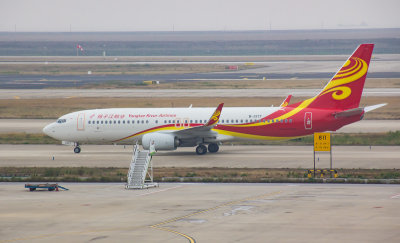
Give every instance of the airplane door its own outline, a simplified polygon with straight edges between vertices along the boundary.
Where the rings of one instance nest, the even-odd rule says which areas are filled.
[[[80,131],[84,131],[85,127],[85,113],[79,113],[77,119],[77,130]]]
[[[312,112],[306,112],[305,115],[304,119],[304,123],[305,129],[312,129]]]

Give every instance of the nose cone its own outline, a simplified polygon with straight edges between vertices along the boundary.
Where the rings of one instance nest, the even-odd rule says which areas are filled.
[[[50,124],[44,127],[42,131],[44,131],[42,132],[49,136],[52,136],[53,131],[54,132],[52,128],[53,126],[53,124],[54,123]]]

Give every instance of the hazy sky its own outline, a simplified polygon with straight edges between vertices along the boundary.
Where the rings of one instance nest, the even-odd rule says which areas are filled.
[[[308,29],[365,28],[387,28],[400,27],[400,0],[394,0],[138,0],[0,0],[0,31],[125,31],[164,31],[211,30],[236,30],[295,29]]]

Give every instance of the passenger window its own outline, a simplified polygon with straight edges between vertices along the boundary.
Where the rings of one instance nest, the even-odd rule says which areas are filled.
[[[120,124],[120,120],[118,120],[118,124]]]
[[[147,121],[146,119],[146,124],[149,123],[148,119]]]
[[[243,123],[243,120],[240,120],[241,123]]]
[[[158,120],[155,120],[155,123],[158,124]]]
[[[125,124],[125,120],[123,120],[122,123]]]
[[[292,119],[289,119],[289,123],[292,123]]]
[[[95,122],[98,124],[99,124],[99,121]]]
[[[288,119],[285,119],[285,123],[288,123]]]
[[[142,120],[141,123],[144,124],[144,120]]]
[[[107,122],[109,121],[105,121],[105,124],[109,123]]]
[[[88,121],[88,124],[91,124],[91,121]]]
[[[127,120],[127,124],[130,124],[130,122],[131,121]]]

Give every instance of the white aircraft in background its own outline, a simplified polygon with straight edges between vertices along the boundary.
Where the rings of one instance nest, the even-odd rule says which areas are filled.
[[[315,132],[334,131],[344,126],[362,120],[364,113],[386,105],[383,104],[361,108],[359,105],[374,44],[361,44],[320,93],[314,97],[289,106],[290,95],[279,107],[228,107],[223,109],[223,102],[215,108],[118,108],[87,110],[79,111],[67,114],[61,117],[55,122],[46,126],[43,130],[44,133],[56,139],[76,144],[73,152],[77,153],[81,151],[79,144],[87,142],[128,142],[141,141],[144,148],[149,149],[150,145],[154,140],[155,150],[174,150],[178,147],[196,147],[196,154],[214,153],[218,151],[221,142],[245,139],[255,139],[272,140],[291,139],[312,134]]]

